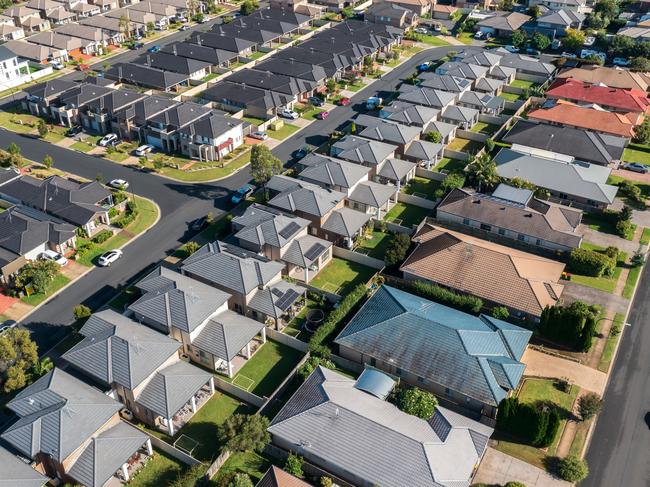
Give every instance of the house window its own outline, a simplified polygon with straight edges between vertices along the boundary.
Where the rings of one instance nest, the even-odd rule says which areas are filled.
[[[488,232],[491,231],[491,225],[485,224],[481,223],[483,224],[480,224],[480,228],[483,230],[488,231]]]
[[[446,396],[451,397],[451,391],[447,386],[445,389],[445,395],[448,395]]]
[[[505,235],[505,229],[501,228],[498,229],[498,234],[501,235]]]
[[[417,382],[421,384],[423,384],[425,381],[426,380],[422,377],[418,376],[417,378]]]
[[[536,245],[541,246],[542,244],[542,240],[540,239],[536,239]]]
[[[396,367],[395,370],[396,375],[401,376],[402,374],[402,369],[398,367]]]
[[[518,234],[517,239],[520,241],[526,241],[526,236],[523,234]]]
[[[373,357],[371,357],[370,360],[370,365],[374,367],[376,366],[376,359]]]
[[[463,220],[463,224],[465,225],[469,225],[470,224],[470,220],[468,218],[464,218]]]

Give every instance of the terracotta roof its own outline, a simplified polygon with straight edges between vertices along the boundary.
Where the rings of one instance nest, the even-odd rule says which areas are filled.
[[[425,6],[430,4],[430,0],[385,0],[391,3],[394,3],[412,5]]]
[[[595,103],[602,106],[612,107],[621,111],[646,113],[650,112],[650,102],[645,91],[616,88],[588,84],[576,79],[570,78],[563,78],[555,81],[546,93],[547,97],[558,99],[564,99],[579,102]]]
[[[589,129],[600,132],[627,137],[632,137],[635,124],[640,121],[638,114],[628,114],[614,113],[597,109],[584,107],[580,107],[574,104],[560,100],[554,106],[547,108],[542,108],[531,111],[528,115],[529,119],[561,124],[576,127]]]
[[[264,476],[255,487],[311,487],[311,485],[296,477],[275,466],[271,466]]]
[[[477,296],[487,301],[495,303],[536,316],[540,315],[545,306],[555,304],[563,291],[564,286],[558,283],[565,264],[534,255],[429,224],[425,224],[415,236],[413,240],[420,244],[400,268],[403,272],[459,291]]]
[[[436,3],[433,8],[433,11],[436,12],[452,13],[459,9],[456,9],[458,8],[448,5],[444,5],[438,4]]]
[[[599,67],[591,68],[572,68],[564,71],[558,74],[557,78],[571,78],[592,84],[602,84],[614,88],[647,90],[649,85],[642,73],[636,73],[621,68]]]

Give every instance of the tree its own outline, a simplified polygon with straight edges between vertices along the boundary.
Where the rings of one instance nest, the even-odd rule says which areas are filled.
[[[244,0],[241,5],[240,8],[240,14],[246,16],[252,14],[255,10],[259,9],[259,2],[256,0]]]
[[[486,151],[491,154],[494,150],[495,146],[495,142],[492,138],[488,138],[485,142]]]
[[[508,309],[504,306],[496,306],[490,310],[490,315],[495,318],[497,319],[504,320],[508,319],[510,315]]]
[[[252,450],[260,453],[270,441],[270,435],[267,430],[269,423],[268,418],[258,415],[234,414],[218,427],[217,432],[217,437],[219,442],[224,448],[234,452],[238,451],[242,452]]]
[[[146,25],[147,33],[153,32],[155,29],[155,23],[151,21],[149,22],[147,22]]]
[[[0,336],[0,381],[3,385],[3,389],[7,392],[19,389],[25,386],[27,382],[27,378],[26,371],[34,366],[38,360],[38,350],[36,345],[32,340],[29,332],[25,329],[13,327],[9,330]]]
[[[563,39],[563,44],[565,48],[570,51],[575,51],[581,48],[585,41],[585,32],[575,29],[567,28],[565,32],[565,36]]]
[[[588,392],[579,398],[578,403],[578,411],[582,420],[587,421],[588,420],[600,412],[603,402],[601,397],[596,393],[592,392]]]
[[[40,119],[39,120],[37,126],[38,133],[41,138],[45,137],[48,133],[49,129],[47,125],[44,120]]]
[[[39,260],[30,262],[24,266],[14,280],[15,287],[23,290],[26,286],[30,285],[36,293],[45,293],[49,285],[54,279],[60,271],[59,265],[55,262],[51,260]]]
[[[540,33],[536,32],[533,36],[531,41],[534,48],[543,51],[549,47],[551,43],[551,41],[547,36]]]
[[[640,57],[634,57],[631,61],[630,70],[636,72],[645,72],[650,71],[650,61],[648,58],[639,56]]]
[[[332,94],[336,92],[337,88],[337,83],[335,79],[333,78],[328,78],[326,82],[326,86],[328,93]]]
[[[88,306],[81,304],[74,307],[73,313],[75,320],[80,320],[91,316],[92,312],[92,311]]]
[[[630,206],[626,205],[624,205],[622,209],[619,211],[618,216],[618,220],[621,221],[628,221],[632,219],[633,214],[633,210]]]
[[[138,163],[141,168],[145,168],[149,161],[147,157],[146,156],[142,156],[138,159]]]
[[[594,12],[587,16],[585,23],[587,27],[597,30],[604,29],[609,25],[610,19],[597,12]]]
[[[244,473],[236,473],[233,479],[228,483],[228,487],[255,487],[251,479],[248,474]]]
[[[402,233],[393,234],[385,252],[384,258],[385,264],[389,267],[395,266],[401,263],[406,257],[409,247],[410,249],[411,241],[409,235]]]
[[[33,374],[38,378],[46,374],[54,368],[54,364],[49,357],[44,357],[42,360],[38,361],[33,365],[32,370]]]
[[[442,140],[442,136],[440,132],[436,131],[430,131],[425,134],[424,135],[424,140],[427,141],[434,143],[440,143]]]
[[[251,153],[251,175],[256,183],[261,185],[266,183],[271,177],[280,173],[283,168],[282,162],[272,154],[271,150],[266,145],[258,144],[253,146]]]
[[[592,340],[596,332],[596,322],[599,310],[596,306],[592,306],[580,301],[576,301],[567,305],[561,305],[547,306],[542,312],[540,320],[539,329],[541,335],[551,340],[571,346],[580,351],[588,351],[591,346]]]
[[[535,19],[537,19],[541,14],[541,10],[539,6],[540,5],[533,5],[528,9],[527,14]]]
[[[48,169],[50,169],[53,165],[53,159],[48,153],[43,159],[42,164]]]
[[[22,167],[24,164],[24,160],[21,154],[21,148],[16,144],[12,142],[8,147],[7,150],[9,154],[9,161],[11,165],[18,167]]]
[[[525,487],[527,486],[523,483],[515,481],[510,481],[505,484],[504,487]]]
[[[303,381],[307,379],[311,374],[318,366],[322,366],[329,369],[335,369],[335,364],[331,360],[321,357],[312,356],[297,370],[297,376]]]
[[[324,477],[320,477],[320,482],[319,480],[320,486],[321,487],[332,487],[334,483],[333,484],[333,480],[329,477],[323,476]]]
[[[189,255],[191,255],[197,251],[200,247],[200,246],[197,242],[193,241],[189,241],[183,246],[183,250]]]
[[[118,26],[120,30],[120,33],[122,33],[124,37],[129,37],[130,34],[132,29],[131,24],[131,22],[128,16],[129,15],[122,15],[119,19]]]
[[[601,14],[604,17],[608,19],[614,19],[618,17],[619,9],[618,5],[617,0],[599,0],[594,7],[594,12]]]
[[[589,473],[587,462],[575,456],[569,456],[560,460],[558,466],[558,473],[563,480],[576,483],[585,479]]]
[[[641,125],[636,126],[634,130],[634,141],[641,144],[646,144],[650,143],[650,121],[647,117]]]
[[[484,191],[488,191],[496,185],[500,181],[500,177],[498,176],[496,163],[494,162],[489,154],[485,153],[475,158],[468,168],[468,174],[470,183],[476,185],[479,192]]]
[[[27,378],[25,373],[25,369],[21,367],[17,364],[10,366],[6,373],[6,379],[3,386],[4,392],[8,393],[17,390],[24,388],[27,384]]]
[[[301,456],[290,453],[287,458],[283,469],[287,472],[296,477],[302,477],[304,473],[303,472],[303,466],[304,460]]]
[[[524,46],[528,41],[528,39],[526,33],[522,30],[515,30],[511,36],[511,42],[514,47],[520,48]]]
[[[420,389],[416,387],[410,387],[399,392],[397,400],[397,406],[404,412],[418,417],[422,419],[427,420],[432,417],[438,402],[435,396],[429,392]]]
[[[351,135],[355,135],[357,132],[357,127],[355,122],[353,120],[350,125],[350,133]]]

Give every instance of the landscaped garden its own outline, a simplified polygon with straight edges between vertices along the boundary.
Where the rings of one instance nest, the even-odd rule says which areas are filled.
[[[414,225],[418,225],[424,218],[430,214],[430,210],[417,206],[409,204],[397,202],[385,216],[385,221],[394,222],[406,227],[410,228]]]
[[[44,292],[34,292],[28,296],[23,296],[21,299],[23,302],[32,306],[36,306],[58,291],[63,287],[70,282],[70,279],[59,272],[54,277],[47,285]]]
[[[158,487],[164,485],[170,485],[187,467],[186,465],[158,450],[154,450],[154,455],[147,462],[127,484],[131,487]]]
[[[311,285],[329,292],[344,296],[359,284],[364,284],[368,282],[376,272],[376,270],[354,262],[334,257],[326,267],[320,271],[316,278],[311,281]]]
[[[614,235],[618,235],[617,229],[616,227],[618,219],[618,212],[607,211],[602,213],[584,213],[582,219],[582,223],[594,230],[604,233]],[[637,226],[636,224],[631,224],[629,229],[624,238],[628,240],[632,240]]]
[[[524,80],[516,79],[508,86],[510,86],[523,89],[529,89],[537,85],[536,84],[535,82]]]

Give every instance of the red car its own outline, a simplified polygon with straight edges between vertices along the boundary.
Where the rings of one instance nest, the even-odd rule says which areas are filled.
[[[329,112],[328,111],[324,111],[319,113],[315,115],[315,117],[320,120],[324,120],[325,119],[329,116]]]
[[[83,64],[79,64],[77,67],[78,70],[83,72],[89,70],[89,65],[85,64],[81,63]]]
[[[346,97],[342,97],[342,98],[338,100],[337,104],[340,106],[346,106],[350,104],[350,99]]]

